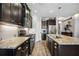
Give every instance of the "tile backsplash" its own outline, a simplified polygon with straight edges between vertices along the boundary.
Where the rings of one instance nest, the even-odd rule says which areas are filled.
[[[4,25],[0,25],[0,40],[3,39],[10,39],[18,36],[18,29],[19,28],[10,26]]]

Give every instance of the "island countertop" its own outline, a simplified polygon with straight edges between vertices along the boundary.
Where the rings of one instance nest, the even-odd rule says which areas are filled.
[[[15,38],[3,40],[0,41],[0,49],[15,49],[16,48],[24,42],[30,38],[28,37],[17,37]]]
[[[61,45],[79,45],[79,38],[72,37],[68,36],[63,35],[62,34],[60,38],[56,38],[56,35],[54,34],[47,34],[47,36],[56,42]]]

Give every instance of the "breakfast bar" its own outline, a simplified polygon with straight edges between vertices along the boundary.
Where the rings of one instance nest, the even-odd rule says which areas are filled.
[[[47,44],[48,48],[50,51],[51,55],[56,56],[79,56],[79,39],[77,38],[68,36],[62,35],[58,37],[57,38],[55,34],[47,34]]]

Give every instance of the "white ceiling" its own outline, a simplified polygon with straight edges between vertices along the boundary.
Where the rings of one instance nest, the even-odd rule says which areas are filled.
[[[68,17],[72,16],[77,13],[79,13],[79,3],[28,3],[28,5],[31,10],[32,14],[36,14],[37,16],[44,17],[56,17],[54,16],[63,17]],[[58,9],[58,7],[61,7],[61,9]]]

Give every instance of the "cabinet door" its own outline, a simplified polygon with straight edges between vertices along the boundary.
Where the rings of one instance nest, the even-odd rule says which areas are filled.
[[[48,45],[49,46],[48,42],[49,44],[48,36],[46,36],[47,46],[49,49]]]
[[[54,40],[54,55],[57,56],[58,54],[58,45]]]
[[[30,53],[32,53],[34,47],[35,41],[35,35],[31,35],[30,44]]]
[[[12,21],[11,20],[10,13],[11,15],[10,7],[10,3],[2,3],[2,21],[8,22]]]
[[[0,22],[2,18],[2,3],[0,3]]]
[[[53,57],[55,53],[54,52],[54,41],[52,39],[51,43],[52,41],[51,46],[51,54]]]
[[[17,48],[16,55],[17,56],[24,56],[29,55],[29,44],[28,40],[26,41],[21,45]]]
[[[47,24],[50,25],[56,25],[56,20],[50,19],[48,21],[47,19]]]
[[[47,46],[50,52],[52,51],[50,51],[51,47],[51,42],[49,37],[47,36],[46,35],[47,45]]]
[[[1,18],[2,16],[2,21],[14,24],[21,24],[21,15],[22,17],[21,12],[22,14],[21,10],[22,12],[22,7],[20,3],[4,3],[0,4],[2,5],[2,12],[1,16],[2,14]]]
[[[42,29],[47,29],[47,21],[42,21],[42,27],[41,25]]]
[[[22,47],[21,46],[17,48],[16,51],[16,56],[21,56]]]
[[[24,56],[28,55],[28,50],[29,52],[28,47],[28,40],[22,44],[22,46],[21,55]]]
[[[51,40],[48,36],[48,47],[51,54]]]
[[[25,27],[32,28],[32,17],[28,12],[26,15],[25,26]]]
[[[10,7],[11,5],[11,23],[18,24],[18,25],[22,23],[20,21],[21,19],[21,8],[22,8],[21,4],[17,3],[11,3]]]

